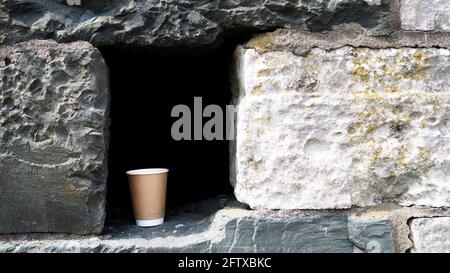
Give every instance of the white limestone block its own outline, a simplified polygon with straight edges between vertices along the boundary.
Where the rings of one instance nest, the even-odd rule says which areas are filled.
[[[401,27],[403,30],[416,31],[441,31],[445,32],[450,31],[450,1],[446,0],[402,0],[400,6],[400,15]]]
[[[412,220],[410,225],[411,231],[411,238],[414,244],[414,246],[411,252],[422,253],[450,253],[450,217],[439,217],[435,218],[420,218]]]
[[[239,47],[235,54],[236,68],[237,115],[236,140],[232,147],[236,154],[231,169],[236,198],[256,209],[327,209],[378,205],[384,200],[393,201],[401,205],[420,205],[434,207],[450,207],[450,50],[431,48],[376,49],[345,47],[328,51],[317,48],[312,50],[305,56],[299,56],[287,51],[275,51],[261,52],[251,48]]]

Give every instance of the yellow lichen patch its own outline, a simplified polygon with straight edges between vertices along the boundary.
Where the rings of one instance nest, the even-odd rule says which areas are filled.
[[[409,63],[412,64],[411,70],[403,74],[404,78],[408,79],[423,80],[430,66],[429,59],[430,54],[428,52],[424,51],[418,51],[413,54],[412,57],[405,59],[405,63],[411,62]]]
[[[257,74],[258,77],[266,77],[271,76],[271,75],[273,72],[273,70],[271,69],[262,69],[258,71]]]
[[[398,93],[400,91],[399,88],[400,87],[392,87],[390,90],[391,93]]]
[[[272,87],[272,88],[276,90],[277,89],[279,89],[279,85],[280,85],[278,81],[277,80],[274,80],[270,81],[270,83]]]
[[[424,79],[430,66],[430,53],[425,50],[415,49],[399,49],[395,55],[386,55],[374,54],[363,49],[355,49],[356,55],[353,61],[353,66],[349,72],[353,76],[356,83],[365,83],[367,89],[371,89],[377,92],[394,93],[400,92],[399,82],[403,80],[412,80],[418,82]]]
[[[254,86],[253,87],[251,90],[251,94],[254,95],[258,96],[262,94],[263,90],[263,86],[262,84],[258,84]]]
[[[260,124],[264,126],[263,128],[271,128],[269,127],[272,120],[271,116],[269,115],[264,115],[253,119],[254,122]],[[266,130],[263,130],[259,132],[261,133],[265,131]]]
[[[369,71],[363,67],[361,66],[359,66],[355,68],[350,72],[354,75],[358,76],[360,80],[360,81],[365,82],[369,81]]]
[[[428,57],[429,59],[430,54],[428,52],[424,51],[418,51],[413,54],[413,59],[412,57],[413,62],[418,64],[423,63]]]
[[[273,32],[269,32],[269,33],[262,34],[257,36],[249,41],[247,45],[252,48],[260,52],[266,52],[270,51],[273,43]]]
[[[383,188],[386,183],[403,183],[403,175],[410,175],[416,177],[425,177],[433,165],[431,157],[433,152],[424,147],[417,146],[417,143],[410,143],[407,132],[421,123],[413,124],[413,119],[410,114],[416,105],[421,105],[425,104],[435,107],[434,112],[441,112],[440,108],[443,101],[446,97],[441,94],[432,94],[414,91],[404,91],[401,97],[397,92],[385,93],[368,90],[363,92],[354,92],[353,103],[356,109],[362,109],[357,112],[356,121],[350,125],[348,131],[349,142],[354,146],[358,146],[361,152],[359,157],[369,159],[368,174],[380,167],[383,169],[389,166],[387,170],[389,178],[383,179],[377,173],[369,176],[373,178],[370,182],[372,186]],[[393,138],[397,140],[388,145],[388,141]],[[400,106],[398,100],[402,98]],[[359,168],[355,164],[354,168]]]
[[[428,127],[427,123],[425,123],[427,122],[423,120],[422,122],[421,120],[420,128],[423,129]]]
[[[283,70],[287,67],[285,65],[287,60],[286,55],[278,55],[276,56],[271,56],[271,57],[267,59],[267,67],[279,70]]]
[[[425,148],[421,148],[420,151],[419,155],[422,161],[426,161],[430,160],[431,156],[431,152],[430,150]]]
[[[404,170],[408,169],[408,165],[406,163],[406,159],[408,156],[410,152],[410,147],[409,143],[403,142],[399,148],[397,148],[398,158],[398,164],[397,168],[401,169],[397,171],[401,172],[399,173],[406,171]]]
[[[372,155],[371,160],[371,162],[374,162],[378,160],[382,151],[382,148],[381,147],[377,147]]]

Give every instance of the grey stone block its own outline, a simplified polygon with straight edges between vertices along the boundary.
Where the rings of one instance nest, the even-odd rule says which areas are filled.
[[[106,163],[109,94],[107,69],[100,52],[84,41],[70,44],[59,44],[49,41],[31,41],[10,47],[6,46],[0,47],[0,139],[0,233],[41,232],[98,233],[102,231],[105,213],[104,208],[105,203]]]
[[[450,217],[428,217],[426,218],[420,218],[412,219],[410,224],[411,234],[411,239],[414,245],[410,252],[419,253],[450,253]]]
[[[88,41],[96,45],[127,44],[162,47],[210,45],[219,40],[221,34],[233,32],[264,30],[305,24],[314,31],[329,29],[334,25],[355,22],[370,30],[374,34],[387,34],[389,30],[389,0],[358,0],[294,1],[290,0],[276,1],[258,1],[250,0],[227,1],[205,0],[201,1],[179,0],[134,0],[83,1],[81,6],[70,6],[55,0],[11,0],[0,2],[0,42],[9,43],[40,38],[49,38],[64,42],[82,40]]]

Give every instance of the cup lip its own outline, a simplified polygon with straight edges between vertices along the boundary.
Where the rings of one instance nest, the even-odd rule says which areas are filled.
[[[166,168],[148,168],[144,169],[140,169],[130,170],[125,173],[128,175],[147,175],[156,174],[167,173],[169,170]]]

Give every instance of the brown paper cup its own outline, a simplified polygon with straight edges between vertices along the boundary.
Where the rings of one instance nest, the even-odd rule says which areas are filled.
[[[146,169],[132,170],[127,172],[131,195],[134,214],[137,226],[146,227],[154,226],[162,224],[164,222],[166,198],[167,179],[168,169],[163,169],[159,168],[157,169]]]

